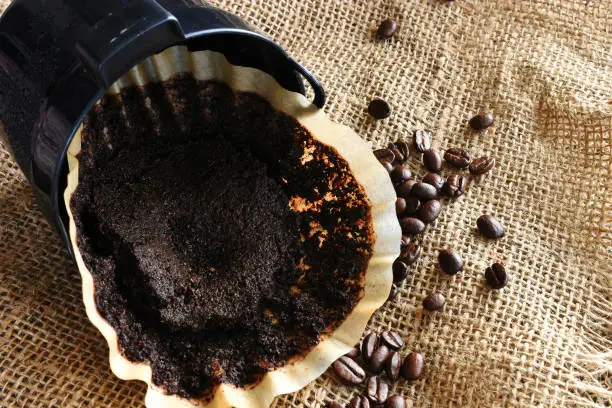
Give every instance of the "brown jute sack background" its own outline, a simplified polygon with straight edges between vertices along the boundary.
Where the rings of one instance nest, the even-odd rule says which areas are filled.
[[[408,342],[403,351],[418,350],[426,356],[426,375],[415,383],[398,382],[392,390],[407,396],[414,407],[603,407],[612,405],[612,157],[612,1],[557,0],[503,1],[379,0],[228,0],[213,2],[240,15],[273,38],[322,80],[330,97],[325,108],[333,119],[353,128],[376,147],[395,139],[408,139],[416,128],[432,129],[435,149],[461,145],[476,155],[486,154],[498,159],[498,167],[447,207],[424,238],[424,253],[414,268],[415,278],[404,283],[399,300],[376,313],[370,328],[399,330]],[[145,389],[141,383],[119,381],[108,369],[106,344],[85,317],[78,274],[62,244],[36,208],[31,188],[4,146],[0,144],[0,407],[141,407]],[[276,399],[276,407],[320,407],[328,398],[346,401],[360,389],[344,387],[329,372],[302,391]],[[467,264],[460,277],[448,278],[436,270],[434,262],[438,249],[452,246],[462,254]],[[505,224],[507,236],[497,242],[485,241],[475,233],[475,219],[484,212],[495,214]],[[511,278],[508,287],[499,292],[488,291],[483,279],[484,268],[496,259],[505,262]],[[424,296],[436,287],[448,296],[445,312],[423,316],[417,310]],[[376,43],[372,35],[379,21],[390,16],[398,20],[402,30],[392,42]],[[365,110],[369,99],[382,95],[394,108],[390,120],[372,122]],[[482,133],[471,133],[465,125],[470,116],[483,108],[494,112],[497,125]],[[0,0],[2,10],[9,1]]]

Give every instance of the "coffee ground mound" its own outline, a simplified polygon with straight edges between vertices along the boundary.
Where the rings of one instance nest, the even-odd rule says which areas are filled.
[[[273,109],[265,99],[250,93],[234,93],[225,83],[196,80],[190,75],[178,75],[164,82],[123,89],[120,94],[104,96],[84,121],[82,151],[79,156],[79,185],[70,203],[78,231],[78,246],[93,277],[98,310],[118,333],[120,350],[129,361],[151,363],[154,383],[170,393],[191,398],[210,398],[213,387],[223,382],[241,386],[256,384],[264,373],[306,353],[349,314],[362,295],[366,266],[372,254],[373,234],[369,204],[363,190],[335,150],[315,140],[295,119]]]

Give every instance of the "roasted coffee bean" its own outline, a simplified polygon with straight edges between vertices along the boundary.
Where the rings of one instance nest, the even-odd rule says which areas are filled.
[[[364,337],[361,343],[361,353],[365,361],[368,361],[377,347],[379,342],[379,338],[376,332],[371,332]]]
[[[383,331],[380,337],[381,341],[389,348],[393,350],[399,350],[404,344],[404,343],[401,337],[398,332],[392,331]]]
[[[394,167],[390,174],[391,178],[391,180],[395,183],[401,183],[411,178],[412,174],[409,167],[406,165],[398,165]]]
[[[393,276],[393,282],[395,283],[403,281],[408,275],[408,265],[405,264],[401,259],[402,258],[397,258],[394,262],[392,266]]]
[[[377,376],[373,376],[368,379],[366,395],[371,402],[377,405],[380,405],[385,403],[388,397],[388,393],[389,389],[388,384],[381,378]]]
[[[406,198],[406,208],[404,212],[404,215],[408,216],[412,215],[417,212],[421,205],[421,203],[419,199],[415,197],[411,196],[411,197]]]
[[[396,191],[397,195],[407,199],[410,195],[411,190],[413,186],[417,183],[414,179],[408,179],[396,187]]]
[[[387,376],[391,381],[395,381],[398,379],[401,365],[402,361],[401,360],[401,355],[396,351],[390,354],[386,361],[385,366],[385,372]]]
[[[429,172],[423,177],[422,182],[429,184],[435,187],[437,191],[441,190],[445,182],[445,180],[440,174],[432,172]]]
[[[402,365],[401,369],[401,373],[404,378],[409,381],[416,380],[420,378],[422,374],[424,366],[424,362],[423,357],[420,353],[415,352],[411,352],[405,359]]]
[[[398,26],[396,21],[392,19],[387,19],[382,21],[379,26],[376,33],[376,38],[380,40],[384,40],[389,39],[397,32]]]
[[[378,374],[383,371],[387,358],[390,356],[391,352],[387,346],[383,344],[378,347],[374,352],[368,362],[368,368],[370,372],[374,374]]]
[[[396,298],[399,293],[399,291],[397,285],[394,283],[393,283],[387,299],[386,302],[392,301]]]
[[[500,289],[506,286],[508,278],[504,265],[500,263],[495,263],[485,269],[485,277],[488,284],[491,288],[496,289]]]
[[[437,191],[435,187],[429,184],[422,182],[418,182],[411,188],[411,195],[416,197],[422,201],[426,201],[437,198]]]
[[[440,201],[433,199],[435,200],[430,200],[424,203],[421,207],[418,212],[417,217],[425,223],[430,223],[434,221],[439,215],[441,211],[441,205]]]
[[[412,217],[405,217],[400,220],[400,225],[402,229],[402,232],[408,234],[413,235],[422,234],[425,230],[425,225],[420,219]]]
[[[387,171],[388,172],[390,173],[393,169],[394,167],[392,163],[385,161],[381,161],[383,162],[380,162]]]
[[[360,351],[358,347],[354,347],[347,353],[344,356],[354,359],[358,358],[360,355]]]
[[[443,295],[439,292],[434,292],[423,299],[423,305],[424,309],[431,311],[441,311],[444,307],[445,303],[445,299]]]
[[[396,162],[404,162],[406,158],[404,155],[394,143],[389,143],[388,145],[388,149],[392,151],[394,153]]]
[[[460,148],[451,148],[446,151],[444,155],[444,159],[451,165],[458,168],[464,168],[468,167],[471,162],[471,158],[469,154],[466,149]]]
[[[356,361],[346,356],[342,356],[332,364],[334,370],[340,379],[344,382],[348,384],[358,384],[362,383],[365,379],[366,375],[364,370],[359,365]]]
[[[428,169],[429,171],[439,173],[442,167],[442,161],[439,153],[433,149],[429,149],[424,152],[422,160],[424,167]]]
[[[482,235],[488,238],[500,238],[504,236],[505,232],[503,227],[499,221],[494,217],[490,215],[486,214],[479,217],[477,221],[477,226]]]
[[[327,401],[325,405],[326,408],[343,408],[341,404],[337,402],[333,401]]]
[[[389,117],[391,113],[391,108],[387,102],[381,99],[375,99],[370,102],[368,109],[368,113],[375,119],[379,120],[384,119]]]
[[[469,120],[469,124],[472,129],[477,130],[482,130],[487,128],[493,124],[494,120],[493,115],[490,113],[481,112]]]
[[[395,156],[393,152],[389,149],[385,148],[381,149],[374,150],[374,152],[373,153],[377,159],[381,162],[387,162],[391,163],[395,160]]]
[[[406,408],[406,402],[404,398],[398,395],[391,395],[387,400],[385,404],[385,408]]]
[[[494,158],[489,158],[484,156],[474,160],[470,163],[469,168],[470,173],[476,175],[480,175],[485,173],[489,171],[495,167],[496,161]]]
[[[411,238],[406,235],[402,235],[400,246],[403,248],[404,247],[411,243]]]
[[[370,403],[368,399],[366,397],[362,396],[355,396],[350,402],[348,406],[348,408],[370,408]]]
[[[422,250],[422,247],[412,242],[410,242],[401,248],[400,256],[399,259],[404,263],[409,266],[415,263],[421,254]]]
[[[416,130],[413,135],[413,140],[414,146],[416,150],[422,153],[431,148],[431,133],[425,130]]]
[[[395,204],[396,210],[396,215],[399,217],[401,217],[404,213],[406,210],[406,201],[404,198],[400,197],[399,196],[396,200],[396,206]]]
[[[404,160],[407,160],[410,154],[409,149],[408,143],[407,143],[403,141],[397,141],[396,140],[395,145],[398,150],[402,155],[404,158]]]
[[[456,274],[463,269],[464,264],[462,258],[455,252],[451,250],[443,250],[439,252],[438,258],[438,262],[441,270],[446,273],[452,275]]]
[[[449,197],[454,198],[462,195],[467,185],[467,179],[461,175],[456,174],[449,176],[442,188],[441,193]]]

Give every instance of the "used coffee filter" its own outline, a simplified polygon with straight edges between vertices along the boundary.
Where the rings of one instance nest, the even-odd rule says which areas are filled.
[[[165,407],[268,407],[276,395],[297,391],[323,373],[331,363],[351,349],[359,340],[370,317],[386,300],[392,283],[391,264],[398,255],[401,233],[395,213],[395,194],[386,171],[378,162],[365,142],[349,128],[335,123],[301,94],[286,90],[271,76],[257,69],[233,65],[220,53],[212,51],[189,51],[185,46],[174,46],[148,58],[131,69],[107,90],[107,94],[117,94],[125,88],[166,81],[178,74],[190,73],[198,81],[216,80],[225,83],[235,92],[251,92],[265,98],[273,108],[294,118],[319,142],[334,149],[348,164],[352,175],[364,190],[370,206],[374,240],[372,254],[366,269],[362,297],[335,330],[320,337],[318,343],[304,355],[296,356],[284,365],[268,371],[257,383],[242,387],[229,384],[217,385],[208,398],[186,398],[171,394],[153,382],[151,364],[131,362],[122,354],[115,329],[103,318],[96,304],[94,280],[77,245],[79,233],[71,207],[71,201],[79,183],[79,155],[81,151],[83,124],[78,130],[69,147],[67,158],[69,169],[67,185],[64,195],[64,202],[69,218],[69,232],[70,242],[83,283],[83,297],[88,317],[106,339],[109,347],[110,366],[114,374],[123,380],[140,380],[148,384],[145,405],[150,408]]]

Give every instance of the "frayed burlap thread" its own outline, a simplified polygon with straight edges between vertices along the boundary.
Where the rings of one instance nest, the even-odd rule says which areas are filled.
[[[350,126],[377,148],[394,139],[409,140],[414,129],[426,127],[434,133],[434,148],[465,147],[475,155],[494,156],[499,163],[493,172],[472,183],[466,195],[447,205],[424,239],[424,253],[414,268],[414,277],[403,284],[398,299],[375,314],[370,323],[371,330],[396,329],[407,339],[403,354],[415,349],[426,356],[425,378],[411,383],[400,381],[391,389],[406,396],[412,407],[612,407],[612,75],[612,5],[611,1],[565,0],[496,1],[460,0],[221,0],[213,3],[239,15],[273,38],[322,80],[329,97],[326,110],[335,121]],[[142,407],[145,388],[140,383],[117,380],[108,369],[106,344],[85,317],[78,274],[61,243],[34,205],[32,191],[4,145],[0,146],[0,407]],[[301,391],[277,398],[274,407],[320,407],[328,400],[347,401],[363,389],[343,386],[330,371]],[[436,252],[445,247],[455,248],[465,259],[465,271],[452,279],[435,270]],[[506,225],[507,237],[491,243],[475,233],[475,220],[483,213],[493,213]],[[509,286],[498,292],[487,289],[483,276],[486,265],[503,260],[510,274]],[[443,313],[424,314],[418,309],[424,296],[435,288],[444,292],[448,301]],[[369,119],[365,108],[372,97],[384,97],[393,106],[392,118],[378,122]],[[378,22],[388,17],[397,18],[401,29],[395,39],[380,44],[372,39]],[[496,125],[481,133],[470,132],[465,122],[481,109],[495,113]],[[0,0],[3,10],[9,2]]]

